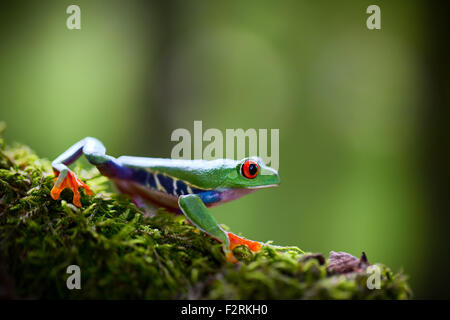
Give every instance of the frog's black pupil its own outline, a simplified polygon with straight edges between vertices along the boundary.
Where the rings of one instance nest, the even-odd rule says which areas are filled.
[[[257,165],[253,163],[251,165],[250,163],[248,170],[250,175],[252,176],[256,174],[258,170]]]

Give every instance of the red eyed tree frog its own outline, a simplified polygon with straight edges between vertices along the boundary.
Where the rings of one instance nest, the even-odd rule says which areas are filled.
[[[233,248],[240,245],[246,245],[254,252],[260,251],[262,243],[239,237],[222,229],[206,208],[215,206],[241,197],[262,188],[278,186],[280,181],[277,171],[264,165],[260,158],[247,158],[240,161],[226,159],[210,160],[189,160],[135,157],[123,156],[116,158],[105,154],[106,150],[102,143],[94,138],[88,137],[76,143],[52,162],[52,166],[57,177],[55,184],[51,191],[51,197],[57,201],[62,190],[69,187],[73,192],[73,202],[75,206],[81,207],[79,187],[84,188],[88,194],[92,195],[89,187],[76,177],[74,173],[67,167],[83,154],[91,164],[96,166],[102,175],[109,177],[120,192],[128,194],[135,200],[144,200],[156,206],[166,208],[169,212],[182,213],[196,227],[210,236],[223,243],[227,259],[231,261],[236,261],[232,253]]]

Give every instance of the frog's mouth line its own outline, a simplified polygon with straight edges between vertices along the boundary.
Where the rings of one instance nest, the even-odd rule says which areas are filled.
[[[253,186],[247,187],[244,189],[261,189],[275,187],[279,187],[279,184],[269,184],[271,185],[267,185]]]

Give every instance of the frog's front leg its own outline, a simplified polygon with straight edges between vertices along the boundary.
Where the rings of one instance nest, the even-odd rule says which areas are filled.
[[[237,262],[237,261],[232,252],[233,248],[240,245],[247,245],[251,251],[257,252],[261,249],[262,245],[260,242],[254,241],[239,237],[229,232],[224,231],[209,212],[207,208],[199,196],[194,194],[180,196],[178,201],[180,209],[192,224],[205,233],[223,243],[227,259],[229,261]]]
[[[72,145],[68,150],[67,150],[52,162],[53,169],[57,178],[54,186],[51,191],[51,197],[56,201],[59,197],[61,192],[66,188],[70,188],[73,192],[73,202],[76,206],[81,207],[80,196],[78,189],[80,187],[84,188],[89,195],[92,195],[92,193],[87,185],[80,180],[75,175],[67,166],[77,160],[83,153],[90,163],[101,169],[103,165],[111,167],[111,164],[116,164],[113,157],[108,156],[105,154],[106,150],[102,143],[94,138],[88,137]]]

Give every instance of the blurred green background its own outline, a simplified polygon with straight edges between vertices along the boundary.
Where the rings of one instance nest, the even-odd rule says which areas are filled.
[[[440,71],[429,62],[443,56],[438,47],[443,40],[429,38],[435,31],[428,15],[432,11],[425,2],[393,1],[99,1],[4,1],[0,10],[0,119],[7,123],[6,139],[10,143],[16,141],[30,145],[40,156],[53,159],[73,143],[89,135],[104,141],[110,155],[169,157],[175,142],[170,141],[171,132],[178,127],[193,130],[193,120],[203,120],[203,129],[251,128],[280,129],[280,188],[261,191],[212,210],[218,221],[252,239],[271,240],[280,245],[297,245],[305,250],[319,252],[346,251],[358,256],[365,250],[370,262],[382,262],[408,274],[416,297],[449,297],[449,276],[439,274],[440,255],[444,255],[449,236],[441,229],[449,224],[434,206],[432,173],[428,174],[427,156],[436,150],[425,150],[431,129],[440,116],[426,117],[427,97],[439,92],[435,85]],[[368,31],[366,7],[377,3],[381,9],[381,30]],[[68,30],[66,9],[72,3],[81,7],[81,30]]]

